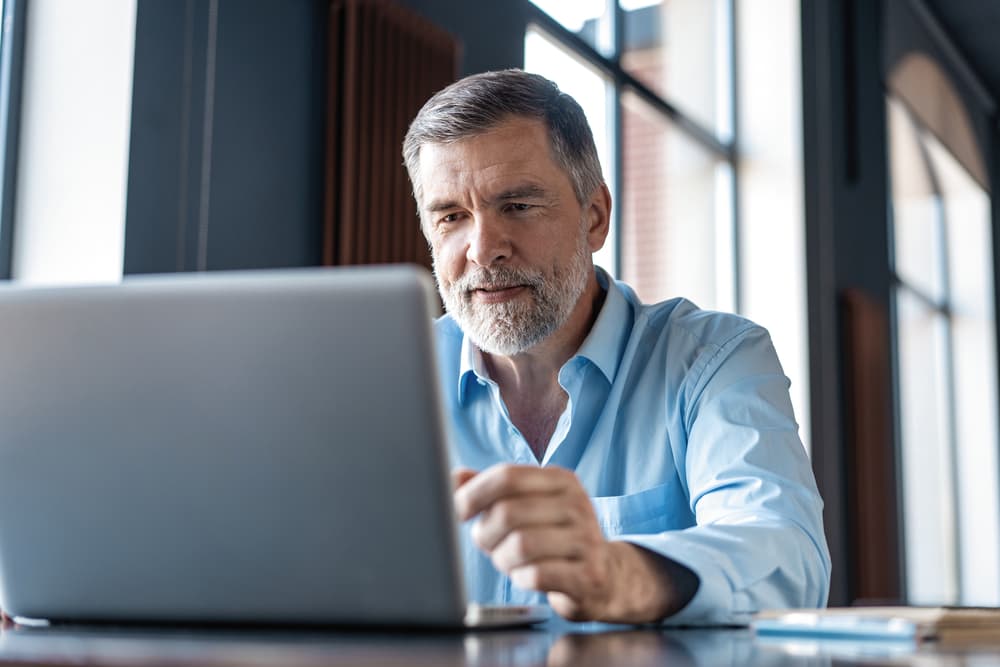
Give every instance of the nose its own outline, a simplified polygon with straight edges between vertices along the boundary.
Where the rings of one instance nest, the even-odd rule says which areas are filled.
[[[504,261],[510,257],[512,249],[511,240],[506,226],[502,221],[491,215],[485,214],[476,217],[475,222],[470,231],[470,237],[467,250],[467,260],[481,266],[489,266]]]

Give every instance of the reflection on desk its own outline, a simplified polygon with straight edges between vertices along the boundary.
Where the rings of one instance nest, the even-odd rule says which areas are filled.
[[[631,628],[593,624],[575,625],[556,620],[531,630],[460,633],[411,633],[269,630],[150,629],[97,627],[11,628],[0,631],[0,664],[61,665],[177,665],[236,666],[279,665],[291,667],[402,665],[534,666],[651,665],[677,667],[758,666],[823,666],[836,664],[885,664],[931,666],[1000,663],[1000,646],[946,649],[904,643],[856,642],[785,642],[757,639],[747,630],[700,630]]]

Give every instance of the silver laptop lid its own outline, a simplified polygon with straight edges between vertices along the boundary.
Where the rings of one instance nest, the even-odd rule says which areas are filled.
[[[0,288],[0,591],[3,610],[20,616],[84,620],[457,624],[465,613],[430,323],[437,306],[432,280],[423,268],[389,267],[166,276],[128,280],[123,285],[56,289]]]

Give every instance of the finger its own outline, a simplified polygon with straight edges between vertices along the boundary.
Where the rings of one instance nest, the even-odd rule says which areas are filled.
[[[553,591],[546,594],[550,607],[559,615],[572,622],[580,622],[601,620],[600,608],[590,602],[585,598],[572,597],[562,592]]]
[[[575,507],[566,501],[562,494],[534,495],[502,498],[481,513],[479,519],[472,528],[471,535],[479,547],[485,551],[490,552],[510,533],[518,529],[547,526],[554,527],[571,525],[576,517]]]
[[[533,590],[549,593],[559,593],[566,596],[575,601],[582,600],[586,592],[583,582],[587,578],[584,574],[585,567],[584,561],[564,558],[551,558],[528,562],[509,571],[509,575],[513,584],[525,590]]]
[[[455,491],[478,474],[477,471],[467,468],[459,467],[452,470],[451,474],[452,490]]]
[[[579,483],[574,474],[563,468],[541,468],[534,466],[525,466],[502,464],[491,467],[475,476],[455,492],[456,510],[461,520],[466,520],[478,514],[502,498],[533,493],[557,493],[566,490]]]
[[[553,560],[581,560],[585,555],[589,544],[575,527],[546,527],[520,529],[508,534],[489,554],[495,566],[501,572],[512,573],[519,568],[534,562]]]
[[[516,569],[511,575],[512,582],[521,588],[545,592],[552,609],[568,620],[576,622],[596,620],[602,617],[602,610],[607,608],[610,598],[610,587],[606,579],[601,585],[596,585],[593,576],[594,570],[587,565],[586,561],[573,561],[562,559],[552,559],[544,561],[537,561]]]

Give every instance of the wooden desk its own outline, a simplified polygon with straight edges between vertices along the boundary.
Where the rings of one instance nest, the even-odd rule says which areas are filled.
[[[193,665],[212,667],[280,665],[284,667],[359,666],[530,666],[651,665],[675,667],[741,667],[749,665],[817,667],[838,664],[887,664],[927,667],[973,664],[1000,664],[1000,638],[995,646],[952,649],[930,645],[919,647],[901,643],[842,642],[824,643],[798,641],[791,643],[757,640],[748,630],[681,630],[663,631],[553,622],[534,630],[443,634],[285,631],[105,628],[5,629],[0,633],[0,665],[188,666]]]

